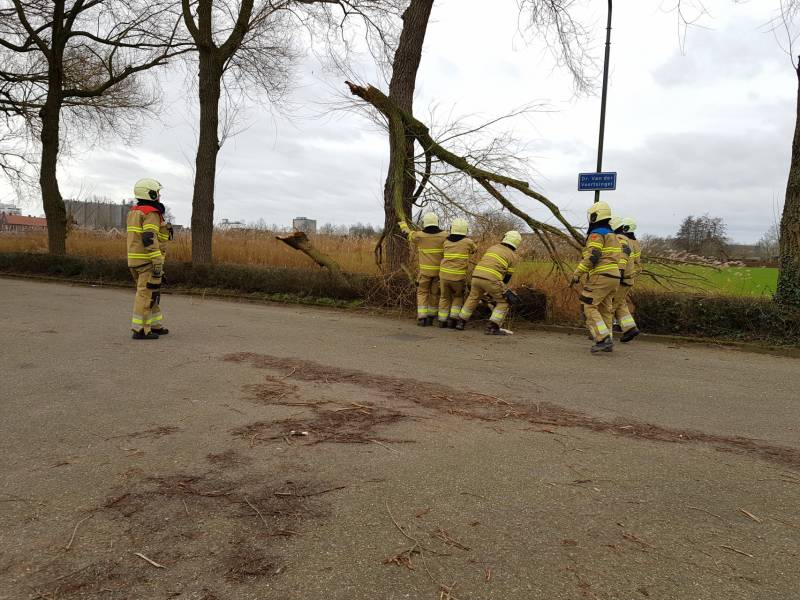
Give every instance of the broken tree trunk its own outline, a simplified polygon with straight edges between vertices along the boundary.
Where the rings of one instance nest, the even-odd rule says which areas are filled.
[[[282,236],[276,236],[277,239],[291,247],[302,252],[308,256],[319,266],[327,269],[335,278],[343,280],[345,279],[340,266],[334,259],[315,248],[305,233],[300,231],[296,231],[288,235]]]
[[[388,122],[392,151],[392,158],[398,162],[401,157],[399,149],[404,146],[406,136],[413,136],[421,145],[426,154],[433,156],[470,176],[504,207],[527,223],[543,242],[552,259],[560,265],[561,259],[557,254],[554,244],[549,240],[550,236],[562,239],[575,248],[580,249],[585,241],[584,236],[566,220],[556,204],[543,195],[531,189],[527,182],[482,169],[472,164],[466,159],[447,150],[433,140],[426,126],[401,108],[385,94],[373,86],[363,87],[346,81],[352,94],[369,103],[385,116]],[[544,205],[564,228],[562,229],[535,219],[515,205],[498,189],[498,185],[512,188]],[[402,210],[404,198],[403,185],[394,185],[394,202],[399,219],[403,216]],[[400,181],[406,171],[413,167],[404,162],[399,166],[395,164],[395,173],[396,181]]]

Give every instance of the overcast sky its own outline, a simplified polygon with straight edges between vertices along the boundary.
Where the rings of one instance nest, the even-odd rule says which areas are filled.
[[[706,0],[710,14],[700,22],[706,28],[689,30],[682,53],[677,17],[662,0],[616,0],[604,167],[619,172],[618,190],[603,194],[618,214],[635,216],[641,233],[674,234],[683,216],[707,212],[724,218],[735,240],[754,243],[769,226],[782,205],[794,123],[797,82],[789,60],[765,25],[772,17],[777,0],[763,0],[735,5],[729,0]],[[558,203],[572,222],[582,224],[593,193],[577,191],[577,172],[595,170],[600,96],[575,98],[569,77],[557,69],[542,45],[527,44],[519,32],[514,0],[436,0],[418,79],[416,113],[422,117],[434,103],[441,110],[467,115],[476,124],[533,101],[546,102],[550,110],[512,122],[516,135],[529,146],[531,185]],[[216,194],[216,218],[289,225],[295,215],[343,225],[358,221],[382,224],[382,187],[387,164],[388,140],[359,114],[330,113],[326,108],[343,86],[309,58],[302,64],[291,117],[281,116],[268,107],[254,107],[246,114],[246,128],[222,147]],[[158,120],[149,123],[137,145],[123,146],[112,141],[90,149],[78,149],[61,165],[59,178],[64,197],[95,194],[118,200],[130,198],[133,181],[152,175],[165,185],[164,196],[180,223],[189,223],[196,133],[193,104],[184,90],[184,73],[167,75],[165,104]],[[601,61],[606,2],[593,0],[581,15],[597,34],[594,55]],[[521,199],[522,208],[543,217],[532,200]],[[367,80],[375,79],[366,65],[361,74]],[[25,209],[39,213],[42,207],[30,203]]]

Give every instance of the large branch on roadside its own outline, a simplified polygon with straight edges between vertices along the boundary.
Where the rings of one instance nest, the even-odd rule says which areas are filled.
[[[549,234],[563,239],[573,247],[580,248],[584,242],[584,236],[568,222],[561,213],[557,205],[541,194],[532,190],[527,182],[502,175],[480,168],[472,164],[466,159],[447,150],[433,140],[427,127],[411,115],[402,110],[388,97],[374,86],[362,87],[347,81],[352,94],[368,102],[388,119],[392,154],[401,151],[407,133],[414,136],[421,144],[426,154],[433,156],[470,176],[497,200],[508,210],[526,222],[535,232]],[[564,228],[566,232],[553,226],[533,218],[514,204],[492,184],[496,184],[515,189],[545,206]],[[398,217],[404,217],[402,209],[402,185],[394,185],[395,205],[398,209]],[[395,181],[402,181],[403,169],[396,168]],[[546,244],[549,250],[552,245]]]
[[[282,236],[276,236],[277,239],[291,247],[302,252],[308,256],[319,266],[327,269],[332,275],[338,279],[345,279],[340,266],[334,259],[315,248],[305,233],[300,231],[296,231],[288,235]]]

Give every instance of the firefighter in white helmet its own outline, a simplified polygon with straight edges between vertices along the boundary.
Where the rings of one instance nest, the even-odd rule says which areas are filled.
[[[448,233],[440,229],[438,216],[434,213],[428,212],[423,215],[423,231],[412,230],[405,221],[399,222],[398,225],[409,241],[413,243],[418,250],[419,258],[419,272],[417,280],[417,321],[420,326],[432,325],[438,312],[440,289],[439,280],[440,266],[443,256],[443,243]]]
[[[591,352],[611,352],[613,348],[612,327],[613,299],[620,282],[619,260],[622,250],[619,239],[610,226],[612,215],[611,209],[607,203],[601,201],[593,204],[587,211],[589,223],[585,248],[572,280],[573,285],[580,283],[585,277],[579,298],[582,303],[587,324],[595,342]]]
[[[443,244],[443,259],[440,266],[440,286],[441,290],[438,315],[438,322],[440,327],[449,326],[454,328],[463,306],[467,274],[470,259],[477,250],[477,245],[468,235],[468,224],[465,219],[457,218],[452,221],[449,235]]]
[[[640,331],[630,311],[628,297],[637,276],[641,270],[641,247],[635,236],[636,223],[632,218],[628,217],[621,219],[614,217],[611,221],[611,226],[620,241],[623,252],[620,257],[620,268],[621,278],[620,285],[613,299],[613,315],[622,330],[621,342],[625,343],[629,342],[639,335]]]
[[[131,325],[134,339],[154,340],[159,338],[157,331],[167,332],[158,323],[154,327],[152,308],[159,305],[164,261],[161,246],[160,235],[164,221],[165,206],[160,202],[161,183],[153,179],[147,178],[137,181],[134,187],[134,195],[138,203],[130,209],[127,219],[127,251],[128,265],[136,285],[136,290]]]
[[[522,240],[521,234],[517,231],[511,230],[506,233],[501,243],[491,246],[476,266],[472,276],[470,293],[460,315],[455,329],[463,330],[466,322],[472,315],[481,297],[485,295],[489,296],[495,305],[485,332],[490,335],[501,335],[505,332],[501,327],[508,311],[509,304],[506,297],[508,290],[507,286],[515,271],[515,265],[517,261],[517,251]]]

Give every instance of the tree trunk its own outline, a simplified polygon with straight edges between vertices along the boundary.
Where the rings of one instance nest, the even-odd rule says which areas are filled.
[[[425,36],[434,0],[412,0],[403,15],[403,27],[393,62],[392,76],[389,88],[389,96],[402,109],[410,114],[413,114],[413,99],[417,74],[420,63]],[[385,266],[391,271],[398,271],[409,258],[409,248],[405,238],[401,235],[397,226],[398,217],[393,196],[394,187],[396,180],[393,173],[397,165],[392,152],[384,189],[385,235]],[[412,202],[416,181],[414,174],[407,172],[402,180],[404,212],[407,218],[411,216]],[[413,165],[414,149],[414,137],[406,137],[406,148],[407,164]]]
[[[57,177],[57,167],[60,139],[60,113],[62,102],[63,78],[63,54],[66,41],[63,28],[64,0],[56,0],[53,4],[53,14],[52,37],[48,54],[48,90],[44,106],[39,111],[41,122],[40,140],[42,145],[39,180],[43,206],[47,222],[48,236],[48,249],[50,254],[61,255],[66,254],[67,219],[65,206],[59,189]]]
[[[780,253],[779,276],[775,300],[784,305],[800,308],[800,68],[797,68],[798,84],[798,91],[796,111],[796,124],[792,147],[792,153],[780,230]]]
[[[198,149],[197,149],[191,225],[192,231],[192,264],[206,264],[211,262],[212,258],[213,224],[214,214],[214,194],[217,158],[220,146],[218,135],[220,94],[221,90],[222,67],[216,55],[215,49],[200,47],[199,52],[199,92],[200,114]]]
[[[67,222],[65,205],[59,189],[57,177],[57,164],[59,149],[60,108],[58,99],[61,87],[54,88],[51,83],[50,91],[45,105],[40,112],[42,127],[40,137],[42,147],[39,179],[44,210],[47,222],[48,236],[48,248],[50,254],[59,255],[66,255],[66,228]],[[54,97],[52,101],[50,95]]]
[[[320,251],[312,244],[305,232],[296,231],[292,233],[284,236],[276,236],[276,239],[284,243],[293,248],[302,252],[308,256],[319,266],[327,269],[335,278],[344,280],[340,265],[331,257]]]

